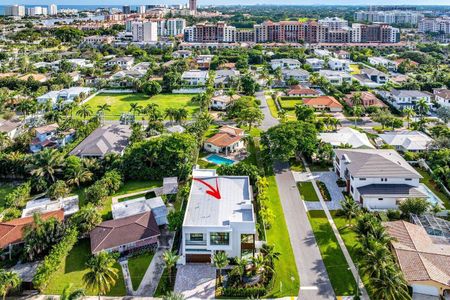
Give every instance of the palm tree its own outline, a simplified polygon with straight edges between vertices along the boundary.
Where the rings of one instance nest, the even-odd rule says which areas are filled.
[[[346,224],[351,224],[352,218],[356,217],[360,214],[361,210],[359,206],[354,200],[352,197],[351,197],[346,196],[344,200],[340,202],[342,209],[343,213],[346,217],[348,223]]]
[[[73,284],[71,282],[70,284],[65,286],[60,296],[59,300],[76,300],[80,299],[85,296],[85,292],[83,289],[79,289],[73,290],[72,289]]]
[[[118,270],[115,266],[116,260],[112,255],[104,251],[103,251],[94,256],[85,264],[88,268],[88,272],[83,276],[83,280],[86,288],[96,292],[99,298],[110,290],[112,286],[114,286],[119,276],[118,274]]]
[[[357,122],[358,118],[362,115],[363,111],[363,108],[360,106],[354,106],[353,109],[353,113],[355,121],[355,126],[354,124],[355,128],[357,126]]]
[[[92,115],[92,110],[89,104],[85,104],[80,106],[76,113],[77,115],[82,117],[85,122],[86,118]]]
[[[2,294],[3,300],[5,300],[6,296],[9,291],[9,290],[14,289],[20,286],[21,282],[21,280],[18,274],[14,272],[8,271],[4,269],[0,269],[0,293]]]
[[[169,120],[171,124],[175,119],[176,113],[177,115],[177,110],[174,108],[168,107],[170,108],[166,108],[165,113],[165,118],[166,116]]]
[[[47,148],[34,155],[34,156],[31,164],[27,166],[30,171],[30,174],[39,177],[43,177],[49,182],[55,182],[55,177],[57,173],[61,172],[61,168],[63,167],[64,163],[64,158],[61,152],[56,149]]]
[[[106,103],[102,104],[97,106],[98,109],[97,112],[98,114],[102,114],[107,111],[111,111],[111,105],[110,105]]]
[[[158,104],[154,103],[150,103],[144,108],[144,112],[148,117],[148,119],[149,123],[150,123],[163,120],[162,119],[162,114]]]
[[[131,102],[130,107],[129,111],[133,114],[134,117],[137,113],[140,113],[142,108],[138,103],[132,103]]]
[[[406,120],[408,124],[408,130],[410,127],[410,122],[412,118],[415,114],[415,112],[413,108],[412,107],[408,107],[404,109],[403,108],[403,112],[405,115]]]
[[[361,92],[356,92],[352,95],[351,100],[353,106],[358,106],[362,105],[362,97]]]
[[[236,258],[236,264],[232,270],[231,272],[234,274],[239,276],[241,282],[243,281],[243,277],[245,273],[245,269],[248,264],[248,260],[244,258]]]
[[[66,175],[67,183],[70,185],[75,185],[79,187],[81,183],[87,182],[91,180],[93,176],[93,173],[87,169],[82,167],[79,167],[75,168],[71,168],[67,170],[68,174]]]
[[[173,268],[176,264],[179,258],[179,257],[175,252],[167,250],[163,254],[163,259],[167,269],[168,271],[170,284],[172,281],[172,270]]]
[[[177,293],[172,291],[166,294],[166,295],[161,298],[164,300],[185,300],[185,298],[182,293]]]
[[[11,140],[7,134],[6,132],[0,132],[0,150],[1,150],[7,147],[11,144]]]
[[[422,98],[418,100],[416,104],[416,107],[422,119],[424,118],[424,117],[428,112],[430,108],[425,98]]]
[[[178,123],[180,124],[187,119],[188,115],[188,112],[186,108],[179,108],[175,110],[174,120]]]
[[[218,251],[220,252],[216,252],[213,257],[213,262],[214,266],[218,269],[219,274],[218,279],[218,284],[221,285],[222,283],[222,269],[226,267],[229,263],[228,258],[226,253],[222,251]]]
[[[374,299],[387,300],[410,300],[411,298],[408,290],[408,286],[403,274],[393,262],[384,268],[379,277],[371,278],[371,283],[370,281],[369,287],[372,292]]]

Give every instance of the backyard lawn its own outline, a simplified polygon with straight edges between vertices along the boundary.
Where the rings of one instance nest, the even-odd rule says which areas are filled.
[[[129,112],[131,103],[136,103],[143,107],[151,103],[155,103],[159,105],[160,109],[163,111],[167,108],[180,108],[185,107],[188,111],[189,115],[191,115],[198,110],[198,105],[191,102],[194,95],[190,94],[161,94],[150,97],[140,93],[128,94],[116,94],[102,93],[87,102],[95,112],[98,105],[107,104],[111,105],[110,111],[105,112],[105,120],[118,120],[121,113]]]
[[[128,265],[133,288],[135,291],[138,289],[141,282],[149,265],[152,260],[154,253],[152,252],[147,252],[140,255],[128,259]]]
[[[339,246],[335,235],[323,211],[309,211],[308,216],[322,256],[328,274],[336,296],[341,296],[354,295],[355,293],[356,283],[343,254]]]
[[[319,199],[315,191],[312,183],[310,182],[298,182],[297,185],[301,196],[304,201],[319,201]]]
[[[271,228],[266,231],[268,244],[274,245],[276,251],[281,252],[280,259],[275,262],[276,279],[272,291],[268,296],[273,298],[298,295],[299,285],[300,284],[294,256],[290,241],[288,230],[284,217],[283,211],[277,188],[275,177],[272,175],[267,177],[269,185],[268,190],[268,197],[271,208],[275,216],[276,221],[272,224]],[[280,284],[282,281],[282,290],[280,290]]]
[[[16,186],[17,185],[15,185],[11,183],[0,183],[0,211],[2,210],[5,204],[5,196],[12,192]]]
[[[79,241],[74,247],[63,263],[60,270],[59,270],[53,275],[55,280],[51,280],[44,292],[44,294],[51,295],[60,295],[64,288],[70,284],[73,284],[72,289],[84,288],[82,277],[87,273],[86,263],[91,256],[90,247],[90,242],[87,238]],[[122,271],[118,263],[116,265],[119,277],[116,282],[115,286],[113,286],[107,296],[126,296],[126,291]],[[94,292],[88,290],[87,295],[95,295]]]

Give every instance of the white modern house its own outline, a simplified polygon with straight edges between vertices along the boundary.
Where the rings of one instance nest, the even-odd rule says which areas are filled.
[[[396,71],[397,69],[397,63],[394,61],[387,59],[383,57],[368,57],[368,61],[371,65],[376,66],[381,66],[385,68],[390,71]]]
[[[182,229],[181,255],[179,263],[183,264],[190,263],[211,263],[212,256],[219,251],[224,251],[230,257],[240,257],[254,254],[256,235],[256,219],[252,202],[252,191],[248,176],[218,176],[215,170],[195,169],[193,173],[193,179]]]
[[[188,85],[193,86],[205,85],[209,77],[209,75],[207,71],[197,70],[189,70],[191,71],[187,71],[183,72],[181,79],[188,84]]]
[[[425,100],[430,108],[433,106],[431,102],[431,95],[427,93],[421,91],[415,90],[399,90],[393,89],[389,92],[380,92],[381,95],[397,109],[402,110],[407,107],[415,108],[417,102],[421,99],[425,99]]]
[[[42,214],[63,209],[64,215],[65,217],[75,214],[79,209],[79,199],[78,195],[73,195],[75,196],[71,196],[54,200],[47,198],[43,198],[32,200],[27,202],[26,206],[22,212],[22,218],[33,216],[33,214],[38,213]]]
[[[410,198],[427,198],[427,196],[419,187],[422,176],[412,167],[394,150],[368,149],[336,149],[333,163],[335,172],[340,178],[346,182],[346,191],[352,195],[353,199],[364,207],[370,210],[378,210],[395,209],[401,201]]]
[[[392,132],[388,132],[378,135],[385,143],[394,147],[398,151],[404,152],[408,151],[412,151],[414,152],[427,150],[430,143],[434,140],[424,133],[419,131],[394,131]]]
[[[134,63],[134,58],[130,56],[126,56],[122,57],[117,57],[113,58],[106,63],[106,65],[110,67],[118,65],[121,69],[131,69]]]
[[[314,49],[314,54],[319,57],[328,57],[332,56],[332,54],[329,50],[323,49]]]
[[[327,70],[319,70],[319,75],[323,77],[331,83],[331,84],[336,85],[341,85],[345,82],[347,83],[351,83],[352,81],[352,76],[346,72],[341,71]]]
[[[350,61],[345,59],[330,58],[328,62],[328,65],[331,70],[338,71],[349,71],[350,69]]]
[[[301,64],[299,60],[295,59],[274,59],[270,61],[271,67],[274,70],[278,68],[285,69],[299,69],[301,66]]]
[[[45,103],[50,102],[51,104],[55,104],[59,101],[63,102],[64,103],[68,103],[72,102],[78,97],[82,96],[83,93],[85,95],[83,96],[88,96],[93,90],[92,88],[86,87],[70,87],[72,88],[65,89],[58,91],[51,91],[41,96],[37,97],[37,102],[40,103]]]
[[[231,97],[227,95],[225,95],[221,94],[223,95],[218,95],[211,98],[211,103],[210,107],[215,110],[219,110],[223,111],[227,109],[228,106],[236,100],[240,98],[240,96],[238,95],[234,95]]]
[[[374,88],[382,85],[387,83],[389,81],[388,76],[388,75],[376,69],[372,68],[366,68],[362,69],[360,74],[356,74],[352,77],[357,80],[361,85]]]
[[[288,81],[286,80],[292,79],[297,81],[300,83],[307,83],[309,80],[310,75],[308,71],[301,69],[283,69],[282,72],[283,80]]]
[[[335,132],[324,132],[319,134],[319,137],[323,142],[330,143],[333,147],[338,148],[344,145],[349,145],[355,149],[373,149],[375,148],[370,141],[365,133],[362,133],[352,128],[348,127],[344,127]]]
[[[323,68],[325,63],[325,61],[321,59],[315,58],[307,58],[306,60],[306,64],[310,65],[313,70],[316,71],[317,71]]]

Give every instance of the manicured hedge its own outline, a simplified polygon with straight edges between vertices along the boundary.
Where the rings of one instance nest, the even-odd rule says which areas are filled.
[[[39,265],[37,269],[36,273],[33,279],[33,284],[36,288],[42,292],[48,284],[52,278],[52,277],[61,266],[61,265],[77,241],[78,239],[78,231],[74,228],[70,228],[66,234],[60,242],[54,246],[50,252],[45,258]]]
[[[261,297],[267,294],[267,289],[264,287],[253,287],[237,288],[233,288],[229,287],[231,288],[223,288],[221,297],[233,297],[242,298],[257,297]]]

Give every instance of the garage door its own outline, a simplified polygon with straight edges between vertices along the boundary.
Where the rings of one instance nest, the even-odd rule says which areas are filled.
[[[211,263],[211,256],[208,254],[187,254],[186,257],[186,262],[189,263]]]
[[[418,293],[422,294],[427,295],[439,296],[439,289],[436,287],[428,285],[417,285],[413,284],[412,286],[413,290],[414,293]]]

